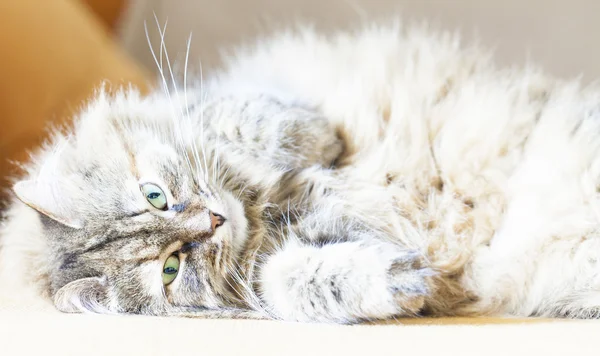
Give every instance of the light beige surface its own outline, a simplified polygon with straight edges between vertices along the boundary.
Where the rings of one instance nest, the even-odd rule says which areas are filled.
[[[286,356],[339,355],[343,356],[360,355],[366,356],[385,355],[570,355],[599,355],[600,351],[597,345],[600,323],[592,321],[560,321],[540,323],[508,323],[441,325],[430,324],[410,325],[362,325],[348,326],[260,321],[183,319],[131,316],[71,315],[50,311],[22,310],[0,310],[0,355],[174,355],[181,354],[204,355],[277,355]]]
[[[41,355],[48,354],[73,355],[168,355],[182,353],[200,355],[345,355],[580,355],[598,355],[597,338],[599,329],[589,322],[537,324],[524,326],[518,324],[446,326],[409,325],[377,326],[343,326],[296,324],[277,322],[239,321],[180,320],[140,317],[72,316],[62,315],[15,313],[5,313],[0,328],[4,350],[12,350],[15,355]]]
[[[196,64],[200,58],[205,68],[210,68],[218,63],[218,48],[231,46],[256,37],[259,33],[269,33],[295,22],[302,23],[311,22],[325,30],[341,28],[355,28],[361,21],[376,22],[401,16],[408,19],[425,20],[438,24],[442,29],[460,29],[467,40],[473,38],[476,33],[484,45],[496,49],[496,59],[501,65],[524,64],[529,57],[552,73],[565,78],[582,74],[588,82],[600,78],[600,47],[597,40],[600,29],[600,1],[596,0],[218,0],[133,0],[135,16],[130,16],[124,28],[124,42],[132,54],[150,68],[155,68],[144,35],[143,20],[147,19],[150,29],[155,30],[153,10],[161,22],[168,20],[166,43],[171,54],[184,53],[188,34],[193,33],[190,63]],[[151,32],[154,43],[159,44],[156,30]]]
[[[529,355],[598,355],[597,336],[600,332],[600,322],[560,320],[477,318],[399,319],[372,325],[332,325],[243,320],[220,320],[72,314],[58,313],[49,302],[24,302],[22,298],[13,298],[0,292],[0,355],[175,355],[180,354],[203,355],[277,355],[286,356],[339,355],[343,356],[416,355]]]

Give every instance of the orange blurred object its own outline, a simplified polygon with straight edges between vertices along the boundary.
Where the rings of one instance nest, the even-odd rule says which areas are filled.
[[[126,1],[122,0],[80,0],[83,4],[87,5],[88,9],[92,11],[101,22],[109,29],[114,30],[120,18],[126,7]]]
[[[0,115],[2,126],[0,133],[0,188],[8,188],[6,177],[16,171],[9,160],[21,161],[27,158],[27,152],[37,146],[44,139],[49,122],[58,124],[65,123],[100,83],[106,80],[113,88],[131,83],[143,90],[147,87],[146,75],[140,67],[124,54],[111,37],[110,29],[113,29],[124,6],[123,1],[109,0],[55,0],[51,1],[22,0],[18,1],[3,1],[0,5],[0,44],[3,50],[2,64],[0,70]]]

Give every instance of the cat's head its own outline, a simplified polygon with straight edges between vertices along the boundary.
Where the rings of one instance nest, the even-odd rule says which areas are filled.
[[[14,190],[19,199],[40,213],[49,248],[51,290],[57,307],[64,311],[130,312],[134,313],[161,314],[177,308],[201,307],[210,309],[220,306],[228,294],[227,277],[246,238],[247,223],[241,203],[211,179],[213,173],[203,170],[205,157],[194,157],[189,139],[195,136],[193,127],[184,125],[173,125],[174,110],[181,110],[182,106],[173,104],[162,95],[143,98],[133,91],[109,98],[101,93],[83,110],[69,134],[60,134],[43,150],[30,172],[30,179],[16,183]]]

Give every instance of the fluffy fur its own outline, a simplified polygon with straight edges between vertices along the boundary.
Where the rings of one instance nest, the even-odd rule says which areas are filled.
[[[326,37],[310,31],[284,33],[227,58],[227,68],[205,80],[173,86],[165,67],[162,89],[144,99],[131,88],[109,98],[102,92],[84,108],[70,131],[59,134],[37,154],[15,191],[25,205],[16,199],[7,212],[0,242],[0,272],[3,288],[16,295],[46,293],[60,310],[218,317],[262,317],[304,321],[345,322],[413,315],[492,315],[597,317],[600,305],[600,252],[598,187],[600,175],[600,89],[581,87],[577,81],[561,82],[532,69],[497,69],[483,49],[461,46],[457,36],[395,26]],[[160,185],[170,202],[165,212],[152,208],[138,189],[144,181]],[[164,259],[176,252],[184,263],[174,283],[164,287],[160,279]],[[209,210],[228,218],[222,228],[210,228]]]

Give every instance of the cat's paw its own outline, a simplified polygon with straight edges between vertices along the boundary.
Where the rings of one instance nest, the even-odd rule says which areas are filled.
[[[260,272],[261,295],[273,314],[282,319],[289,320],[350,323],[372,319],[384,319],[399,315],[415,315],[423,306],[425,297],[429,292],[431,270],[423,267],[422,258],[416,252],[403,250],[392,244],[380,243],[345,242],[317,247],[290,244],[276,254],[270,257]]]
[[[416,314],[423,308],[425,301],[425,297],[430,294],[431,288],[431,282],[430,277],[434,274],[432,270],[424,266],[422,255],[416,251],[400,252],[396,257],[391,259],[389,267],[387,271],[388,288],[393,297],[393,299],[399,309],[399,314]]]
[[[423,256],[416,251],[397,248],[395,245],[382,243],[367,247],[362,251],[361,272],[354,272],[362,276],[355,278],[355,286],[362,288],[362,292],[357,295],[356,304],[360,306],[363,319],[384,319],[396,316],[408,316],[417,314],[424,307],[425,299],[430,293],[432,270],[426,267]]]
[[[294,119],[280,124],[283,128],[287,140],[281,143],[282,145],[279,151],[284,152],[292,148],[296,154],[289,154],[286,158],[288,163],[294,168],[305,168],[314,165],[319,165],[327,167],[331,166],[338,158],[342,153],[344,149],[344,144],[337,132],[327,119],[321,116],[316,112],[311,110],[296,108],[296,110],[287,110],[294,113]]]

